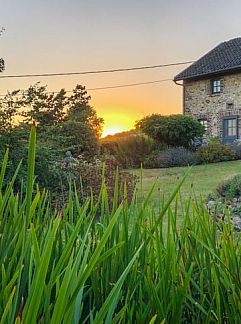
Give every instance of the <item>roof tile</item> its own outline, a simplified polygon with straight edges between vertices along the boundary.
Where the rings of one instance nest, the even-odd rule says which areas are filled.
[[[195,78],[210,75],[210,74],[226,72],[233,70],[241,69],[241,37],[240,37],[222,43],[217,46],[199,59],[190,66],[178,74],[174,77],[174,81]]]

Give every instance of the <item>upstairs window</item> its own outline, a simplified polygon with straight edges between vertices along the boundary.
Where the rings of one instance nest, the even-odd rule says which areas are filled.
[[[216,94],[221,92],[221,80],[212,80],[211,83],[211,90],[212,94]]]

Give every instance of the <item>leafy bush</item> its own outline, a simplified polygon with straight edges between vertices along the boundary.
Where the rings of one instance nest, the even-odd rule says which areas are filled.
[[[241,197],[241,175],[237,175],[233,177],[222,182],[216,189],[219,195],[227,199],[233,199],[231,198]]]
[[[220,138],[217,136],[210,136],[207,138],[207,142],[210,143],[220,143]]]
[[[9,148],[9,161],[6,172],[4,185],[8,184],[20,162],[21,162],[21,167],[14,184],[15,191],[19,191],[22,185],[26,183],[27,177],[27,162],[28,140],[28,136],[30,129],[30,125],[22,125],[19,126],[12,129],[11,132],[2,132],[0,136],[0,166],[7,146]],[[39,185],[41,189],[44,188],[55,191],[60,185],[60,171],[56,167],[56,162],[61,160],[63,154],[57,146],[52,144],[49,140],[47,143],[39,135],[38,144],[36,148],[35,173]]]
[[[22,166],[14,184],[14,188],[16,192],[20,190],[22,184],[26,183],[27,171],[27,163],[26,154],[28,147],[28,136],[30,128],[30,123],[34,120],[38,126],[38,145],[36,151],[35,172],[40,189],[46,188],[57,195],[61,192],[61,182],[66,182],[66,173],[59,167],[66,151],[70,150],[76,157],[82,153],[87,161],[94,161],[99,152],[99,138],[101,134],[103,119],[98,117],[94,108],[90,106],[90,97],[83,86],[77,85],[71,95],[67,95],[64,89],[60,90],[57,94],[47,92],[46,86],[40,86],[37,84],[28,88],[24,94],[18,90],[7,94],[4,98],[0,99],[0,161],[4,155],[6,146],[10,148],[10,161],[8,165],[4,185],[6,185],[11,178],[21,160]],[[16,120],[21,120],[21,123],[16,125]]]
[[[145,158],[143,162],[143,167],[146,168],[151,168],[149,169],[156,168],[160,168],[160,157],[159,159],[161,152],[160,150],[155,150]]]
[[[35,169],[35,175],[39,186],[41,190],[44,188],[50,191],[53,200],[62,205],[62,199],[67,199],[69,188],[69,180],[74,180],[78,189],[85,193],[85,197],[89,195],[91,188],[95,197],[97,197],[101,187],[103,177],[102,174],[103,164],[105,161],[105,173],[107,189],[110,197],[113,197],[113,186],[115,179],[117,164],[114,158],[110,156],[106,156],[100,161],[89,154],[89,159],[86,159],[86,153],[76,158],[72,158],[68,164],[68,159],[64,157],[66,146],[62,145],[58,146],[57,141],[62,143],[63,139],[54,133],[48,128],[48,135],[45,137],[43,130],[39,130],[36,150]],[[0,135],[0,158],[2,161],[6,147],[6,143],[10,148],[9,157],[9,161],[6,172],[4,186],[7,186],[21,160],[21,167],[14,184],[14,189],[17,193],[27,180],[27,164],[28,134],[30,129],[30,125],[22,125],[15,128],[10,132]],[[127,191],[130,198],[134,191],[137,180],[135,176],[129,173],[120,171],[119,174],[119,183],[120,199],[124,189],[124,182],[127,186]],[[54,141],[50,140],[53,135],[56,135]],[[23,187],[24,191],[27,188]]]
[[[241,140],[236,140],[232,143],[228,145],[235,151],[237,159],[241,159]]]
[[[235,159],[236,155],[235,151],[229,146],[227,145],[216,142],[212,142],[208,144],[208,145],[200,147],[197,150],[197,154],[199,159],[201,163],[212,163],[216,162],[227,161]]]
[[[203,125],[191,116],[187,115],[175,115],[165,116],[158,114],[154,114],[145,117],[136,123],[136,127],[145,134],[149,136],[159,143],[174,147],[180,146],[189,147],[192,145],[192,141],[196,138],[201,138],[205,131]]]
[[[187,149],[183,147],[177,147],[175,148],[169,149],[163,152],[159,155],[159,167],[165,168],[166,167],[175,167],[182,166],[195,165],[199,163],[199,160],[196,153]]]
[[[118,164],[122,168],[140,168],[141,165],[145,160],[153,151],[155,148],[155,142],[151,139],[145,136],[137,134],[132,134],[126,137],[123,137],[117,140],[107,141],[102,142],[102,154],[106,154],[111,155],[115,158]]]
[[[223,221],[232,223],[236,231],[241,232],[241,175],[239,174],[221,182],[214,192],[208,196],[207,205],[211,215],[213,215],[217,220],[220,219]]]
[[[128,172],[118,171],[118,168],[115,159],[110,156],[103,161],[96,159],[91,162],[86,161],[84,157],[80,156],[77,158],[73,158],[69,151],[69,156],[67,156],[65,160],[58,164],[57,167],[60,171],[62,183],[62,191],[67,193],[68,191],[69,180],[73,180],[78,191],[80,190],[83,200],[93,194],[96,202],[104,180],[110,201],[114,199],[114,194],[116,178],[118,172],[118,203],[123,199],[123,194],[126,186],[126,193],[129,201],[131,200],[138,180],[138,177]],[[57,193],[59,193],[58,189]]]

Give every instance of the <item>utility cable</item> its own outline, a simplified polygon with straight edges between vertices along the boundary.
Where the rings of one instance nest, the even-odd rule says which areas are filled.
[[[164,82],[168,81],[172,81],[172,79],[159,79],[161,80],[156,80],[144,82],[134,83],[120,85],[108,86],[103,87],[87,88],[84,90],[88,91],[103,90],[110,89],[121,88],[137,86],[146,85],[151,84]],[[51,94],[55,94],[60,92],[58,91],[49,91],[45,93]],[[73,90],[67,90],[64,92],[68,93],[73,92]],[[24,93],[27,91],[25,90],[19,90],[22,91]],[[0,96],[1,97],[7,96],[2,94]],[[11,95],[11,92],[10,93]]]
[[[89,71],[75,72],[69,72],[53,73],[33,74],[26,74],[6,75],[0,75],[0,79],[9,78],[21,78],[40,77],[44,77],[65,76],[80,75],[95,74],[112,73],[119,72],[123,72],[141,70],[152,69],[168,67],[182,65],[193,63],[193,61],[187,61],[185,62],[180,62],[165,64],[146,66],[135,67],[125,68],[114,69],[102,70]]]

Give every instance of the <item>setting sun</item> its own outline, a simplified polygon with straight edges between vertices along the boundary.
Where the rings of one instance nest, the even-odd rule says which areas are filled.
[[[133,128],[134,128],[135,118],[130,118],[130,116],[128,116],[121,114],[103,114],[104,120],[105,122],[103,130],[102,137],[104,137],[108,135],[112,135],[116,133],[118,133],[129,130]]]
[[[114,135],[114,134],[122,132],[128,130],[121,127],[115,126],[108,126],[103,130],[102,137],[106,137],[108,135]]]

